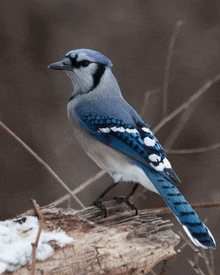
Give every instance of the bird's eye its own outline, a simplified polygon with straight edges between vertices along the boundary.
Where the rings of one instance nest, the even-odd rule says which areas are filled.
[[[80,62],[80,65],[84,67],[87,67],[91,62],[87,60],[84,60]]]

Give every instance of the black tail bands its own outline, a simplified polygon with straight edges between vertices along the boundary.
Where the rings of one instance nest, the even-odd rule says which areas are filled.
[[[216,249],[216,244],[214,238],[209,230],[205,225],[200,219],[196,213],[182,195],[176,187],[161,175],[157,172],[145,166],[145,170],[147,175],[153,183],[159,193],[163,198],[174,214],[183,227],[188,236],[195,245],[206,249],[211,248]]]

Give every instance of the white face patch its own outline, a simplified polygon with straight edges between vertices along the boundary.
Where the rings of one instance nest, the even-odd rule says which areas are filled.
[[[149,160],[153,162],[161,161],[161,157],[156,154],[152,154],[148,156]]]
[[[145,145],[147,146],[151,146],[152,147],[156,144],[155,140],[150,138],[151,137],[145,137],[144,140]]]

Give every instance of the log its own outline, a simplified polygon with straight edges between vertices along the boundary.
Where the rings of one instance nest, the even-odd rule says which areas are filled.
[[[54,242],[52,245],[55,251],[51,258],[44,261],[36,261],[36,274],[57,274],[61,275],[65,274],[89,275],[110,274],[147,274],[158,262],[176,255],[174,248],[179,242],[179,237],[171,231],[172,223],[168,220],[162,220],[162,218],[156,216],[157,211],[139,210],[138,216],[123,203],[119,204],[114,200],[104,203],[107,207],[108,214],[106,218],[101,210],[96,207],[89,207],[83,210],[64,209],[51,207],[43,207],[40,209],[45,218],[43,231],[51,231],[59,227],[69,236],[73,238],[73,242],[61,248]],[[31,263],[9,274],[23,275],[31,274]],[[34,215],[34,211],[30,210],[19,216]]]

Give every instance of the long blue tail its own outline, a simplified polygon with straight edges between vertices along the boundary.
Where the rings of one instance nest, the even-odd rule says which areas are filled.
[[[204,248],[216,248],[216,244],[214,238],[209,230],[205,225],[200,219],[196,213],[178,190],[175,185],[174,185],[157,172],[150,169],[145,172],[149,178],[153,183],[159,193],[165,201],[183,227],[185,231],[193,243],[197,246]]]

